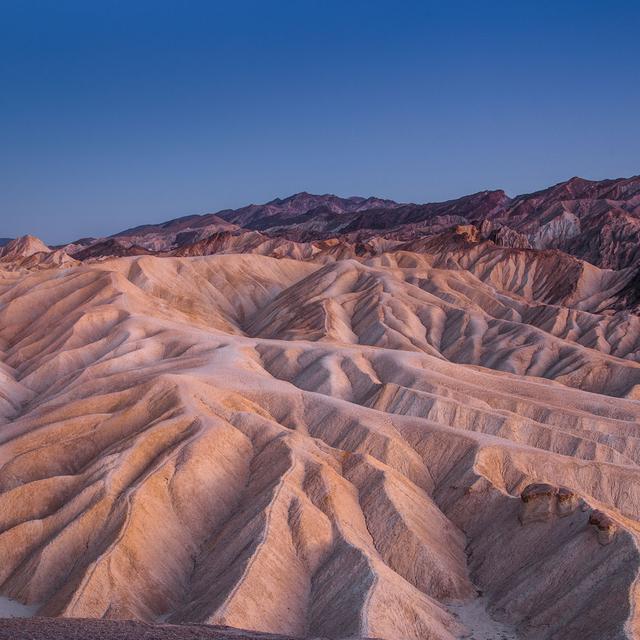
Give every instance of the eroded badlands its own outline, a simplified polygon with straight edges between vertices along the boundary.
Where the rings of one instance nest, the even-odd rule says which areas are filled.
[[[133,256],[31,271],[23,267],[0,272],[0,595],[46,616],[215,624],[286,635],[336,638],[363,636],[402,640],[507,637],[542,640],[599,640],[637,637],[640,494],[640,333],[638,316],[616,307],[617,295],[629,285],[631,271],[608,271],[553,252],[497,248],[491,242],[440,248],[435,240],[430,247],[343,260],[294,260],[255,255],[188,257]]]

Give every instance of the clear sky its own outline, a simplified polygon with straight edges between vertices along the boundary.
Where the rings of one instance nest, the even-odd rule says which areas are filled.
[[[200,0],[0,0],[0,237],[32,233],[51,243],[112,233],[133,225],[263,201],[300,191],[389,197],[402,201],[435,201],[489,188],[503,188],[510,194],[531,191],[577,175],[593,179],[640,174],[640,5],[637,1],[489,0],[454,1]]]

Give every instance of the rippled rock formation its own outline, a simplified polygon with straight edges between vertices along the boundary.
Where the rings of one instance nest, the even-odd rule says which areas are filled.
[[[153,255],[86,258],[42,267],[38,257],[57,253],[38,251],[0,263],[0,597],[39,615],[72,618],[133,619],[150,623],[223,625],[286,636],[453,640],[482,627],[528,640],[600,640],[638,637],[637,593],[640,498],[640,319],[625,303],[635,270],[605,270],[559,251],[500,245],[481,225],[459,221],[436,234],[408,239],[286,240],[255,230],[243,256],[235,252],[247,231],[221,231],[212,241],[218,254],[199,256],[182,247]],[[491,210],[504,205],[501,197],[475,197]],[[365,216],[364,210],[331,214]]]

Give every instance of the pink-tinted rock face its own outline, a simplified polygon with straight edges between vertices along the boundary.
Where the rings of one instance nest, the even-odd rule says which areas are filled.
[[[532,522],[550,520],[556,513],[556,489],[550,485],[546,484],[534,484],[526,487],[521,495],[522,503],[522,508],[520,514],[520,519],[523,524],[528,524]]]
[[[37,253],[48,253],[52,250],[35,236],[28,235],[9,241],[0,248],[0,260],[7,262],[11,260],[26,258]]]
[[[529,485],[522,491],[521,496],[522,502],[526,504],[527,503],[542,499],[543,500],[548,500],[556,496],[557,492],[557,488],[545,483],[535,483]]]
[[[434,206],[304,195],[242,210],[135,229],[106,240],[77,242],[73,251],[47,250],[34,238],[13,243],[0,259],[0,608],[61,618],[129,619],[186,626],[152,628],[159,638],[212,631],[192,624],[214,624],[297,637],[455,640],[472,636],[568,640],[620,640],[638,637],[637,579],[640,568],[640,318],[634,313],[635,269],[606,270],[555,248],[536,248],[551,238],[573,243],[595,208],[622,201],[633,211],[634,180],[595,184],[575,180],[547,191],[511,200],[501,192],[486,192]],[[146,633],[147,627],[130,624],[122,632]],[[340,219],[340,236],[328,237]]]
[[[121,232],[114,237],[125,247],[132,247],[130,255],[138,255],[141,248],[156,252],[183,250],[185,255],[206,255],[216,252],[244,252],[248,250],[278,257],[291,251],[291,247],[279,248],[280,253],[269,253],[275,249],[266,245],[258,249],[255,238],[236,241],[233,247],[226,243],[206,242],[211,236],[259,231],[267,237],[307,245],[311,254],[314,242],[337,237],[349,245],[351,256],[358,255],[354,245],[359,242],[408,241],[444,232],[458,225],[476,225],[481,238],[499,246],[515,248],[558,249],[602,268],[619,269],[634,266],[640,258],[637,239],[640,231],[640,177],[626,179],[593,181],[576,178],[541,191],[510,198],[502,191],[486,191],[442,203],[402,204],[376,198],[341,198],[331,195],[298,194],[264,204],[199,216],[188,216],[157,225],[147,225]],[[91,252],[85,250],[84,257],[123,255],[107,243]],[[77,249],[75,243],[69,253]]]
[[[589,520],[589,524],[594,526],[597,531],[598,541],[603,545],[607,545],[611,543],[617,531],[617,526],[614,520],[605,513],[599,510],[594,510],[590,515]]]
[[[561,517],[569,516],[581,506],[580,499],[576,493],[565,487],[559,487],[556,495],[557,499],[557,514]]]
[[[572,514],[580,505],[580,499],[574,492],[564,487],[557,487],[544,483],[534,483],[525,487],[521,494],[522,504],[519,517],[523,525],[538,521],[547,521],[557,516],[564,517]]]
[[[240,630],[222,626],[153,624],[130,621],[116,620],[68,619],[33,618],[31,619],[0,619],[0,640],[295,640],[291,637]]]

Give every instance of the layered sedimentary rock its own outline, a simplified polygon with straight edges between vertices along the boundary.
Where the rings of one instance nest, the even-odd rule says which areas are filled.
[[[421,204],[403,204],[377,198],[342,198],[332,195],[316,195],[301,193],[282,199],[278,198],[262,205],[253,205],[211,214],[187,216],[156,225],[146,225],[120,232],[108,240],[86,239],[67,245],[68,253],[82,253],[83,259],[100,256],[138,255],[144,250],[151,252],[174,252],[178,255],[198,255],[253,252],[278,257],[310,257],[323,252],[330,258],[352,256],[372,255],[389,250],[396,244],[434,236],[461,225],[477,227],[476,240],[489,241],[501,247],[559,250],[602,268],[621,269],[634,267],[638,271],[640,257],[637,240],[640,229],[640,177],[593,181],[576,177],[549,188],[511,198],[502,190],[485,191],[444,202]],[[340,249],[328,251],[317,243],[329,240],[340,245]],[[638,299],[634,288],[633,301]]]
[[[39,253],[47,253],[52,250],[39,239],[34,236],[29,235],[7,241],[4,245],[0,247],[0,259],[6,262],[27,257]]]
[[[206,625],[189,625],[153,624],[136,621],[122,621],[103,619],[50,619],[44,618],[18,619],[0,619],[0,640],[294,640],[285,636],[238,630],[232,628]]]
[[[47,269],[68,267],[79,264],[78,260],[73,258],[63,249],[52,250],[39,239],[33,236],[27,235],[7,242],[4,246],[0,246],[0,270],[11,271]]]
[[[633,270],[604,270],[556,251],[498,246],[473,227],[440,233],[417,246],[327,257],[331,242],[315,254],[277,259],[267,255],[139,256],[92,260],[65,268],[0,270],[0,595],[49,616],[224,625],[289,636],[451,640],[487,629],[527,640],[637,638],[638,520],[640,516],[640,333],[637,316],[619,307]]]

